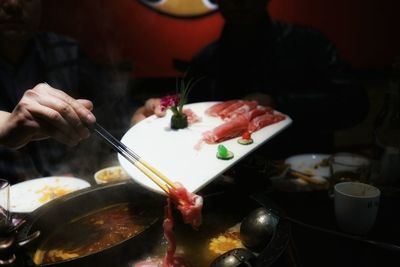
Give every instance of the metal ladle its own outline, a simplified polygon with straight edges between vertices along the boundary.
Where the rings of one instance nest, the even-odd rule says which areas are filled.
[[[250,267],[252,266],[252,260],[256,259],[255,258],[255,255],[250,251],[246,249],[242,248],[238,248],[229,251],[223,254],[217,258],[212,262],[211,267],[247,267],[245,266]]]
[[[257,208],[241,221],[240,236],[242,242],[245,246],[253,251],[258,251],[263,249],[271,240],[275,232],[279,219],[271,214],[271,216],[264,214],[263,210]],[[255,254],[248,249],[238,248],[229,251],[221,255],[212,262],[211,267],[249,267],[253,266],[253,262],[255,259]]]
[[[259,251],[263,249],[271,240],[274,234],[279,221],[279,217],[264,208],[258,208],[253,211],[247,216],[242,220],[240,227],[240,237],[243,244],[248,248],[254,251]]]

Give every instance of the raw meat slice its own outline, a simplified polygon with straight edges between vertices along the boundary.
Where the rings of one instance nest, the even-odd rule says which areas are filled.
[[[192,227],[196,229],[201,225],[202,219],[201,213],[203,205],[203,200],[201,196],[195,194],[190,192],[184,187],[178,183],[175,182],[176,188],[170,188],[169,192],[169,196],[172,200],[181,214],[184,222],[187,224],[191,224]]]
[[[278,122],[285,119],[286,118],[284,115],[280,114],[271,114],[267,113],[263,115],[261,115],[256,117],[251,120],[248,126],[248,131],[251,133],[256,131],[264,127]]]
[[[245,104],[246,102],[242,100],[240,100],[228,106],[224,109],[219,112],[218,115],[219,117],[223,119],[227,118],[230,114]]]
[[[250,121],[254,118],[261,115],[268,114],[273,114],[273,109],[271,107],[267,107],[259,106],[258,107],[246,113],[246,115]]]
[[[205,110],[205,114],[210,116],[217,117],[219,112],[221,111],[230,105],[235,103],[236,102],[240,101],[238,100],[228,100],[230,101],[221,102],[214,105]]]
[[[196,114],[189,108],[185,108],[184,110],[183,108],[183,113],[187,116],[188,122],[189,125],[193,124],[197,122],[200,122],[201,121],[201,117]]]
[[[244,114],[251,111],[252,110],[257,108],[258,104],[256,101],[245,101],[243,104],[233,111],[231,113],[224,115],[223,119],[231,119],[241,114]]]
[[[211,144],[218,143],[225,140],[240,136],[243,132],[247,130],[249,122],[249,121],[245,115],[238,115],[238,116],[231,120],[222,124],[222,125],[216,127],[212,130],[204,132],[203,135],[203,139],[206,143]]]

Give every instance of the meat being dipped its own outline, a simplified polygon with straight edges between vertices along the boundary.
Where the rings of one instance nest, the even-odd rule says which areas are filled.
[[[180,212],[182,216],[184,223],[189,224],[195,229],[198,229],[202,222],[201,212],[203,205],[203,198],[200,196],[190,192],[184,187],[180,183],[175,183],[176,187],[174,188],[170,188],[169,195],[165,209],[165,217],[163,225],[164,231],[164,235],[168,242],[168,247],[166,255],[165,255],[162,263],[162,267],[180,267],[186,266],[181,256],[175,254],[176,248],[176,241],[175,236],[173,232],[174,221],[173,220],[171,203],[173,203]]]
[[[195,229],[196,229],[201,225],[202,221],[202,217],[201,213],[203,205],[203,198],[200,196],[190,192],[184,187],[179,183],[175,182],[175,188],[170,188],[169,197],[173,202],[176,206],[176,207],[180,212],[182,216],[184,223],[189,224]]]
[[[177,244],[174,232],[174,221],[172,209],[174,204],[180,213],[185,224],[189,224],[196,230],[199,228],[202,222],[202,215],[201,213],[203,205],[203,198],[200,196],[190,192],[179,183],[174,183],[175,187],[169,189],[169,192],[166,204],[164,208],[164,219],[163,224],[164,236],[168,244],[164,257],[160,259],[151,258],[143,261],[137,262],[132,267],[188,267],[182,256],[176,253]]]

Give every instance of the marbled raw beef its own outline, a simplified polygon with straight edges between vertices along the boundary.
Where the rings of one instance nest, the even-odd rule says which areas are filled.
[[[245,114],[251,111],[252,110],[257,108],[258,104],[256,101],[244,101],[244,102],[237,106],[237,108],[232,111],[224,113],[221,116],[224,120],[228,120],[237,117],[238,115]]]
[[[217,143],[239,136],[244,132],[247,130],[249,122],[248,118],[244,115],[238,115],[237,117],[216,127],[212,130],[204,132],[203,135],[203,139],[206,143],[211,144]]]
[[[220,102],[218,103],[213,105],[207,109],[205,110],[205,114],[210,116],[217,117],[219,112],[226,108],[230,105],[235,103],[239,101],[240,100],[228,100],[230,101]]]
[[[273,114],[267,113],[263,115],[261,115],[256,117],[251,120],[248,126],[248,131],[251,133],[256,131],[264,127],[278,122],[285,119],[286,118],[284,115],[280,114]]]

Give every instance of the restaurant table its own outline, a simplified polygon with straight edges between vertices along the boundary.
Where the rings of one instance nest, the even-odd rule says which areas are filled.
[[[260,167],[259,162],[254,162],[254,158],[240,163],[199,192],[205,195],[220,191],[230,191],[237,192],[236,196],[262,198],[278,208],[286,215],[303,223],[318,227],[343,233],[338,227],[335,220],[333,199],[328,196],[327,190],[322,190],[303,192],[287,192],[278,190],[271,184],[268,164]],[[362,242],[323,232],[310,228],[291,223],[291,237],[286,249],[278,259],[270,266],[275,267],[310,267],[314,266],[335,267],[365,267],[400,266],[400,251],[393,251],[384,249]],[[381,199],[376,222],[372,230],[364,238],[383,242],[400,246],[400,208],[400,188],[390,187],[381,188]]]
[[[334,267],[355,266],[400,266],[400,251],[390,251],[372,245],[312,229],[294,224],[292,224],[292,237],[294,245],[297,251],[298,266],[330,266]],[[328,197],[326,191],[314,192],[276,192],[272,191],[265,194],[287,212],[287,215],[308,224],[341,232],[341,230],[336,225],[334,213],[333,200]],[[383,194],[378,212],[377,220],[371,232],[366,235],[365,238],[394,244],[400,247],[400,221],[399,217],[396,213],[400,204],[400,198]]]
[[[400,250],[393,251],[362,242],[292,223],[291,243],[283,257],[291,256],[291,260],[285,262],[282,258],[276,266],[298,266],[355,267],[400,266]],[[239,186],[242,191],[246,190],[250,194],[261,195],[267,201],[271,201],[285,211],[285,215],[306,224],[343,233],[337,226],[334,213],[334,200],[328,196],[327,190],[300,192],[287,192],[278,190],[269,183],[268,178],[259,173],[250,173],[250,178],[238,177]],[[390,187],[381,187],[381,199],[375,224],[370,232],[362,238],[393,244],[400,247],[400,218],[399,214],[400,200],[400,188]],[[281,265],[284,261],[287,265]]]
[[[203,195],[210,194],[221,191],[231,191],[236,192],[238,196],[246,196],[262,198],[276,206],[288,216],[304,223],[340,232],[335,221],[333,199],[329,198],[326,190],[303,192],[287,192],[278,190],[271,184],[268,166],[259,166],[257,162],[252,161],[248,162],[244,161],[224,174],[199,192]],[[314,266],[335,267],[363,267],[400,266],[400,252],[390,251],[357,241],[330,234],[306,227],[291,223],[290,241],[280,257],[270,266],[275,267],[310,267]],[[388,188],[382,188],[382,194],[376,223],[366,238],[394,244],[400,247],[400,218],[398,214],[400,210],[400,188]],[[120,266],[126,267],[132,266],[132,260]]]

